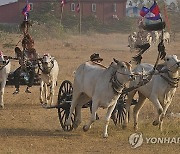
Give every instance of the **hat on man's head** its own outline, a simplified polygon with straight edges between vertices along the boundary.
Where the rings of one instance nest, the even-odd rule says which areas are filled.
[[[97,61],[95,60],[103,61],[103,58],[100,58],[99,54],[95,53],[91,55],[90,58],[91,61]]]

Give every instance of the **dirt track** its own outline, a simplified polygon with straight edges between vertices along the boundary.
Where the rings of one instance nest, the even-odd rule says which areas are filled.
[[[5,90],[5,109],[0,111],[0,144],[1,142],[0,153],[4,154],[8,153],[19,154],[32,153],[36,154],[43,153],[41,154],[70,153],[148,153],[179,153],[180,149],[180,144],[143,144],[139,149],[131,149],[128,140],[129,135],[133,133],[132,121],[128,130],[123,130],[119,127],[115,127],[111,121],[109,131],[109,139],[102,139],[102,131],[104,110],[101,109],[98,113],[100,114],[100,120],[93,125],[92,129],[85,133],[82,131],[82,127],[89,118],[89,109],[83,109],[83,122],[79,128],[72,132],[64,132],[59,125],[58,117],[56,109],[43,109],[39,102],[39,86],[32,87],[32,94],[26,94],[24,91],[26,86],[22,86],[18,95],[12,95],[14,88],[13,86],[7,86]],[[104,35],[93,34],[89,36],[73,36],[69,37],[64,40],[59,40],[35,41],[36,50],[41,54],[49,52],[58,60],[60,67],[58,82],[58,86],[56,92],[55,101],[57,98],[57,91],[60,84],[64,79],[73,80],[73,72],[82,62],[87,61],[92,53],[97,52],[104,58],[103,64],[109,65],[113,57],[122,60],[130,61],[132,56],[136,53],[130,53],[127,47],[127,35],[118,34]],[[180,119],[165,119],[164,126],[164,130],[161,134],[157,128],[152,126],[152,123],[155,111],[152,105],[148,102],[143,109],[145,110],[140,115],[140,132],[143,132],[143,135],[152,137],[156,136],[159,137],[178,137],[180,133]],[[167,46],[167,50],[168,54],[176,54],[180,59],[180,42],[179,44],[180,37],[176,41]],[[149,52],[144,55],[143,61],[154,64],[157,54],[156,47],[152,47]],[[180,100],[180,90],[178,89],[170,109],[173,112],[180,112],[179,104]],[[12,49],[2,49],[8,54],[13,55]],[[12,70],[17,66],[17,62],[12,62]],[[15,40],[19,40],[18,36],[16,36]],[[2,43],[0,47],[2,48]]]

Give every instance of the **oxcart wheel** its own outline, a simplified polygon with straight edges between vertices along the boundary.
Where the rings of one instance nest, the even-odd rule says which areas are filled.
[[[72,98],[72,94],[73,90],[72,83],[70,81],[66,80],[64,81],[63,81],[59,89],[58,98],[58,113],[59,119],[61,126],[62,127],[64,131],[69,131],[73,130],[73,126],[74,118],[75,118],[74,114],[72,115],[71,120],[71,124],[70,126],[66,126],[65,123],[69,115],[70,109]]]
[[[122,125],[125,119],[126,113],[127,115],[126,108],[126,100],[124,99],[118,99],[117,105],[116,106],[112,114],[111,118],[113,121],[115,125]],[[135,105],[137,102],[138,101],[133,99],[131,105]],[[130,117],[130,116],[129,114],[128,117],[128,121]]]
[[[122,125],[125,119],[126,113],[125,102],[121,100],[118,100],[117,104],[112,114],[111,118],[116,126],[118,124]]]

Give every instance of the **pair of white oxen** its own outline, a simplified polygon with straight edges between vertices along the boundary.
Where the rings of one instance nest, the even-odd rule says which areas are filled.
[[[116,105],[118,99],[126,83],[130,81],[130,87],[135,86],[141,82],[142,78],[142,73],[143,71],[145,76],[149,74],[151,75],[153,71],[153,65],[145,63],[139,65],[131,72],[131,66],[129,63],[122,61],[121,62],[114,59],[114,60],[107,69],[99,65],[87,62],[79,66],[76,72],[73,87],[73,97],[71,105],[70,112],[69,116],[65,124],[70,126],[71,122],[71,117],[75,109],[75,118],[74,125],[77,126],[81,123],[81,110],[83,105],[88,101],[92,100],[92,110],[91,117],[87,125],[86,124],[83,128],[84,131],[88,131],[92,124],[96,119],[96,113],[99,107],[107,108],[107,112],[105,118],[105,124],[104,128],[103,137],[108,137],[108,133],[107,131],[110,118],[113,111]],[[153,74],[150,81],[146,84],[128,93],[128,99],[126,105],[127,113],[128,113],[133,98],[137,91],[139,95],[138,102],[134,108],[134,127],[137,131],[138,127],[138,114],[144,103],[147,97],[151,101],[157,110],[157,116],[152,125],[159,125],[159,128],[162,129],[162,125],[163,119],[175,93],[178,84],[179,76],[180,62],[176,55],[170,55],[165,57],[164,60],[163,67],[160,72],[156,70]],[[127,127],[128,119],[128,114],[126,116],[123,127]],[[133,79],[135,75],[137,78]]]
[[[155,31],[151,33],[147,32],[149,33],[143,33],[140,37],[137,32],[134,32],[128,36],[128,40],[129,46],[131,49],[132,50],[133,50],[136,44],[141,44],[142,40],[144,40],[144,41],[149,43],[151,45],[152,43],[157,44],[159,43],[162,37],[162,34],[157,31]],[[169,44],[170,42],[170,33],[165,31],[163,35],[163,39],[165,43]]]
[[[40,78],[41,78],[40,85],[40,101],[45,107],[49,107],[53,105],[53,99],[55,86],[57,85],[57,80],[59,69],[57,61],[52,56],[48,54],[44,54],[43,57],[38,59],[39,61],[39,67],[41,71]],[[4,108],[4,103],[3,99],[4,91],[5,88],[8,75],[10,72],[10,68],[11,66],[10,61],[9,59],[5,59],[1,51],[0,53],[0,108]],[[48,93],[48,86],[49,88],[50,89]]]
[[[105,125],[104,130],[103,137],[108,137],[107,129],[111,115],[116,105],[118,99],[126,83],[130,81],[130,86],[136,86],[141,81],[142,77],[141,75],[143,71],[147,75],[152,73],[153,69],[153,65],[147,64],[141,64],[136,67],[132,72],[131,70],[131,66],[129,63],[122,61],[121,62],[114,59],[110,66],[106,69],[100,65],[89,62],[80,65],[76,71],[73,87],[73,97],[70,110],[69,116],[66,122],[66,126],[71,124],[71,116],[75,109],[75,119],[74,123],[77,127],[81,122],[81,109],[84,104],[92,99],[92,112],[91,117],[88,124],[83,127],[84,131],[88,130],[96,119],[96,112],[99,107],[107,108],[107,112],[105,118]],[[134,108],[134,128],[138,130],[138,114],[144,103],[146,98],[150,100],[157,109],[157,116],[152,125],[159,125],[159,128],[162,129],[162,125],[163,119],[175,93],[178,84],[179,76],[180,62],[176,55],[168,55],[164,60],[163,67],[160,72],[155,72],[151,79],[147,84],[135,89],[128,94],[128,99],[126,105],[127,112],[129,111],[130,105],[135,94],[138,91],[139,96],[138,101]],[[57,62],[54,58],[49,55],[44,55],[42,59],[41,77],[40,98],[41,103],[51,106],[51,103],[53,103],[54,87],[56,85],[59,68]],[[3,65],[0,69],[0,81],[1,85],[0,90],[0,105],[2,109],[4,106],[3,97],[7,76],[10,71],[10,61],[7,65]],[[126,114],[126,118],[123,125],[127,128],[128,118],[128,114]],[[50,92],[49,97],[47,94],[47,86],[50,86]],[[47,99],[43,100],[42,94],[45,90],[45,95]],[[4,61],[4,59],[0,59],[0,62]],[[138,75],[135,80],[134,75]],[[46,102],[50,99],[50,103]]]

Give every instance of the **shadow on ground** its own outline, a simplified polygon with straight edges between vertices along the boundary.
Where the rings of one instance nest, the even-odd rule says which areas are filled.
[[[60,137],[58,136],[67,137],[81,136],[77,134],[73,134],[72,132],[65,132],[62,130],[57,130],[53,131],[47,130],[37,130],[22,128],[1,128],[0,131],[0,135],[1,137],[5,137],[8,136],[6,137],[21,136],[29,136],[33,137],[31,136],[46,137],[57,137],[55,136]]]

